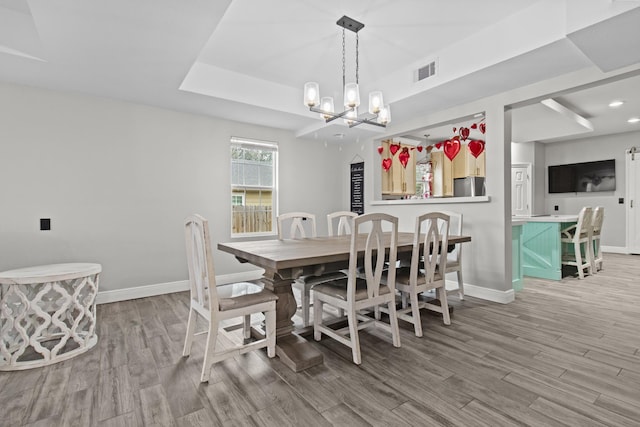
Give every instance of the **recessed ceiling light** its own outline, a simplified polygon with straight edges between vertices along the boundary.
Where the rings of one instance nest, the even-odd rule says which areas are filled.
[[[640,122],[640,118],[638,117],[633,117],[628,120],[629,123],[636,123]]]
[[[616,101],[612,101],[609,105],[609,107],[616,108],[614,107],[618,107],[624,104],[624,101],[618,100],[614,100]]]

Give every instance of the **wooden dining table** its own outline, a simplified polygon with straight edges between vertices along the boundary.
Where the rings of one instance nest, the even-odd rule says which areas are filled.
[[[276,353],[285,365],[298,372],[323,363],[323,355],[294,330],[294,323],[292,319],[298,307],[291,286],[294,280],[302,276],[316,275],[348,268],[351,236],[346,235],[297,239],[246,241],[218,244],[218,249],[233,255],[242,263],[249,263],[264,269],[262,281],[265,287],[275,293],[279,297],[276,306]],[[401,262],[410,260],[412,251],[414,233],[408,232],[398,232],[397,257]],[[448,236],[450,251],[457,243],[470,242],[471,236]],[[389,235],[386,234],[386,248],[390,247]],[[362,234],[362,248],[367,234]]]

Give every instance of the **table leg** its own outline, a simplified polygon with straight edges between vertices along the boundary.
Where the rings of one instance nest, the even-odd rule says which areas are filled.
[[[296,312],[297,305],[291,287],[293,279],[282,279],[278,274],[270,274],[267,272],[263,278],[265,288],[270,290],[278,296],[278,300],[276,303],[276,353],[283,363],[296,372],[298,372],[323,363],[323,355],[301,336],[293,333],[293,323],[292,318]]]

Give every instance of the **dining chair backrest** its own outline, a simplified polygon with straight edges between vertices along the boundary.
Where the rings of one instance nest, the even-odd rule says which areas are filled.
[[[599,206],[594,209],[592,218],[593,234],[595,236],[600,236],[604,218],[604,207],[600,206]]]
[[[573,237],[576,242],[582,239],[590,237],[592,233],[592,226],[593,209],[590,207],[583,207],[580,212],[579,215],[575,233]]]
[[[331,236],[337,235],[338,236],[351,234],[353,218],[359,216],[356,213],[348,211],[337,211],[327,215],[328,231],[328,235]],[[334,228],[334,224],[337,219],[337,228]]]
[[[349,269],[347,285],[347,301],[354,301],[356,296],[356,285],[358,278],[364,278],[366,282],[368,299],[379,297],[381,290],[381,286],[389,286],[391,293],[395,292],[396,263],[397,259],[398,224],[398,217],[382,213],[362,214],[353,219],[353,232],[351,236]],[[382,284],[382,277],[385,270],[387,278],[386,284]],[[387,252],[388,267],[385,262],[385,256],[379,256]],[[382,231],[386,228],[390,228],[391,232]],[[358,266],[359,258],[362,265]],[[366,229],[366,233],[360,233]],[[360,256],[363,252],[365,257]]]
[[[279,215],[277,219],[278,227],[278,239],[297,239],[309,237],[317,237],[316,226],[316,218],[314,214],[303,212],[292,212]],[[285,226],[290,221],[289,234],[284,233]],[[307,231],[305,231],[305,222],[307,225],[307,229],[309,234],[307,237]]]
[[[449,226],[450,219],[448,215],[440,212],[430,212],[417,217],[415,228],[410,271],[410,280],[417,284],[419,270],[423,270],[426,283],[434,283],[436,271],[443,276],[446,269],[448,244]]]
[[[215,313],[219,308],[216,287],[215,274],[212,255],[210,250],[211,246],[208,221],[200,215],[194,214],[186,218],[185,223],[185,236],[191,300],[201,310],[208,310]]]
[[[463,221],[463,214],[458,212],[450,211],[439,211],[443,214],[449,216],[449,220],[448,224],[449,228],[449,235],[453,235],[458,236],[462,235]],[[452,251],[448,255],[447,259],[450,261],[461,262],[462,247],[462,243],[457,243]]]

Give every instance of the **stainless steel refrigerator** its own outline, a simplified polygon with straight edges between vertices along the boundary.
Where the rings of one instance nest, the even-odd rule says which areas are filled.
[[[468,197],[483,196],[486,194],[485,181],[485,177],[467,177],[463,178],[458,178],[454,179],[454,197]]]

